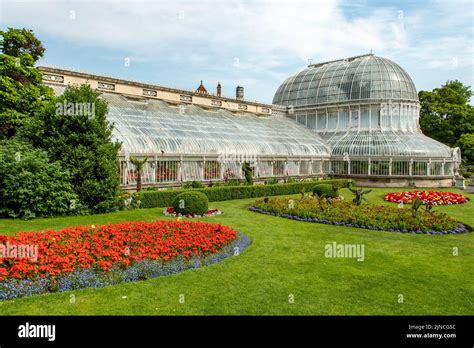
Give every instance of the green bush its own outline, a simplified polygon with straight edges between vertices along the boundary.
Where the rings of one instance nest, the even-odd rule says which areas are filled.
[[[201,182],[197,181],[191,181],[193,182],[188,183],[190,182],[184,184],[183,187],[184,188],[203,188],[205,187]]]
[[[218,186],[209,188],[205,188],[184,190],[167,190],[145,191],[134,194],[134,200],[140,200],[140,208],[145,208],[164,207],[172,205],[175,197],[185,191],[196,191],[204,193],[208,198],[209,201],[221,201],[237,199],[251,198],[282,195],[297,194],[303,189],[307,192],[312,192],[314,187],[325,184],[331,185],[335,183],[347,183],[346,179],[336,179],[334,180],[310,181],[304,181],[292,183],[268,185],[260,185]]]
[[[321,197],[324,194],[326,198],[336,198],[340,195],[339,194],[338,190],[333,185],[327,184],[321,184],[323,185],[318,185],[313,188],[313,194],[317,195]]]
[[[178,194],[174,199],[173,202],[173,207],[175,212],[183,214],[192,214],[203,215],[208,212],[208,203],[209,201],[207,197],[204,193],[196,191],[189,191]]]
[[[192,181],[191,186],[193,188],[203,188],[205,187],[204,184],[198,181]]]
[[[61,167],[58,162],[50,163],[46,151],[34,149],[28,144],[15,141],[9,141],[0,144],[0,216],[27,219],[37,217],[44,217],[73,214],[80,211],[82,206],[70,183],[70,174]]]

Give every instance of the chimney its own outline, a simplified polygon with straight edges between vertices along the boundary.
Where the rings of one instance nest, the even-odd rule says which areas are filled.
[[[236,89],[236,99],[239,100],[243,100],[244,98],[244,88],[240,86],[237,86]]]
[[[217,96],[220,97],[221,97],[221,86],[220,82],[218,82],[217,87]]]

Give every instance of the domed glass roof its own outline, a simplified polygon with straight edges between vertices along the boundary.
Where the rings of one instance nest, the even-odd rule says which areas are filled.
[[[273,100],[273,104],[287,106],[309,106],[330,103],[340,103],[363,100],[397,99],[418,101],[417,91],[411,78],[399,65],[387,59],[369,54],[350,58],[312,65],[285,80],[278,89]]]

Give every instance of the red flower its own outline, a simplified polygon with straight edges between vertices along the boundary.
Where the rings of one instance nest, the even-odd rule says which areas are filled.
[[[407,204],[412,202],[415,198],[419,198],[421,200],[426,204],[437,205],[441,205],[460,204],[465,203],[469,200],[465,196],[457,194],[450,192],[426,191],[414,191],[410,192],[399,192],[386,194],[384,198],[388,201],[392,202],[401,203]]]
[[[29,258],[21,258],[8,259],[8,267],[0,267],[0,279],[9,278],[27,278],[44,277],[48,274],[54,276],[64,273],[71,272],[78,268],[86,269],[95,266],[107,273],[114,265],[127,266],[134,262],[146,259],[160,259],[167,261],[179,255],[190,257],[194,254],[200,255],[214,252],[233,241],[238,234],[230,227],[203,222],[181,221],[157,221],[155,222],[128,222],[98,226],[79,226],[63,229],[59,231],[31,232],[21,232],[16,236],[4,236],[3,240],[12,244],[32,245],[38,247],[38,257],[36,261]],[[0,266],[5,265],[5,258],[0,260]]]

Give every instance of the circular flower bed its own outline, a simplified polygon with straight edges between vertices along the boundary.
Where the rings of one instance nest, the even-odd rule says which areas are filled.
[[[444,213],[430,212],[423,211],[414,216],[411,209],[400,208],[383,205],[373,205],[369,204],[357,205],[342,201],[329,202],[324,199],[317,199],[308,197],[301,199],[290,199],[278,197],[266,199],[258,199],[249,209],[255,212],[301,221],[311,222],[383,231],[407,233],[440,234],[452,234],[468,232],[468,228],[455,219]]]
[[[188,213],[187,214],[177,213],[173,207],[168,207],[163,210],[163,214],[166,216],[182,217],[193,218],[197,218],[213,216],[222,214],[222,211],[221,211],[217,209],[209,209],[207,213],[203,215],[194,214]]]
[[[449,205],[466,203],[468,200],[465,196],[458,194],[450,192],[434,191],[413,191],[409,192],[401,192],[389,193],[384,196],[385,200],[391,202],[407,204],[407,203],[411,203],[414,199],[419,198],[423,203],[433,205]]]
[[[203,222],[181,221],[157,221],[155,222],[129,222],[96,226],[78,226],[57,231],[33,232],[21,232],[16,236],[0,236],[0,300],[53,291],[63,291],[89,287],[100,287],[130,281],[140,280],[169,274],[217,262],[226,257],[234,255],[236,247],[240,252],[250,244],[248,237],[226,226]],[[20,255],[19,250],[28,251]]]

